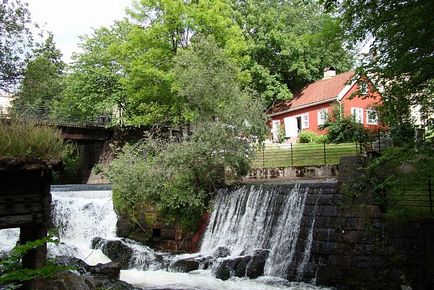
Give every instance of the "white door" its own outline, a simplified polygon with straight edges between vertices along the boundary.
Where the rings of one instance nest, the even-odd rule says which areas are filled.
[[[285,137],[297,137],[298,135],[297,121],[295,117],[286,117],[288,118],[284,118],[285,130]]]

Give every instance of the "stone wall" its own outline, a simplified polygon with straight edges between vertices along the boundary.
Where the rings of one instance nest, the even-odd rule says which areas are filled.
[[[295,257],[298,261],[297,266],[304,259],[305,245],[313,226],[313,240],[311,246],[311,254],[306,264],[303,277],[297,276],[298,270],[293,267],[289,268],[288,279],[293,280],[300,279],[306,281],[316,279],[317,284],[332,286],[342,289],[400,289],[404,286],[409,286],[413,289],[434,289],[434,218],[413,221],[405,224],[393,224],[387,223],[382,212],[375,202],[366,194],[356,198],[349,197],[343,193],[347,183],[358,178],[364,178],[358,170],[362,165],[360,159],[353,157],[342,159],[339,170],[340,174],[338,183],[312,184],[311,189],[307,198]]]
[[[320,166],[297,166],[287,167],[265,168],[255,168],[251,169],[250,174],[243,179],[247,181],[254,180],[282,179],[303,178],[317,178],[336,177],[338,174],[338,165],[322,165]]]

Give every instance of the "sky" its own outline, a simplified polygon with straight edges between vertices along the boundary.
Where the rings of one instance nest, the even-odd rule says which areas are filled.
[[[69,62],[71,58],[71,53],[79,51],[78,44],[80,40],[78,36],[92,33],[92,28],[98,28],[102,26],[110,26],[114,20],[122,19],[125,15],[125,8],[131,6],[132,0],[27,0],[31,15],[32,21],[37,23],[42,29],[53,32],[56,45],[62,52],[64,61]]]

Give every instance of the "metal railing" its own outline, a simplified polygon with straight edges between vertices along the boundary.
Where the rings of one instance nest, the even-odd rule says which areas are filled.
[[[425,177],[417,180],[411,181],[406,180],[405,183],[400,184],[395,186],[391,189],[385,191],[384,201],[385,203],[384,205],[386,209],[414,209],[419,210],[428,211],[433,214],[433,177]]]
[[[326,143],[314,144],[310,143],[304,144],[299,143],[291,144],[275,144],[264,146],[257,151],[256,158],[253,163],[253,168],[270,168],[296,166],[308,166],[331,165],[338,164],[341,157],[343,156],[356,155],[360,154],[360,143],[354,143],[330,144]]]

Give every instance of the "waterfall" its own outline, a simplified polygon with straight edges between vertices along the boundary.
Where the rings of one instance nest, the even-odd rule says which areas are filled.
[[[219,191],[216,198],[214,209],[201,246],[201,252],[205,253],[210,252],[219,246],[227,246],[233,255],[249,254],[255,249],[269,249],[270,253],[266,261],[265,270],[266,275],[281,277],[286,277],[287,270],[293,261],[294,254],[296,247],[307,194],[309,190],[308,186],[293,185],[285,186],[255,186],[251,185],[238,188],[232,192],[228,189]]]

